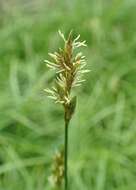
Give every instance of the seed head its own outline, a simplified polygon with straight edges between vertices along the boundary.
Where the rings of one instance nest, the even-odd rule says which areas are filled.
[[[80,42],[79,40],[80,36],[79,34],[74,40],[72,36],[72,31],[71,31],[66,39],[64,35],[61,31],[59,31],[59,35],[60,35],[64,42],[64,46],[63,49],[59,48],[58,52],[53,53],[49,53],[50,58],[51,56],[51,61],[45,60],[45,61],[50,69],[55,70],[56,74],[54,85],[51,89],[46,89],[44,90],[48,93],[48,97],[52,99],[57,103],[61,103],[64,107],[65,111],[65,121],[69,122],[74,112],[76,105],[76,97],[71,97],[71,89],[75,87],[79,86],[85,81],[83,78],[84,73],[86,73],[90,71],[83,68],[86,66],[85,56],[81,53],[83,52],[77,52],[76,48],[77,49],[82,46],[86,46],[86,42],[84,41]]]
[[[51,177],[50,175],[48,179],[51,184],[51,185],[55,187],[56,186],[60,187],[62,183],[64,176],[64,153],[61,149],[61,151],[57,151],[53,158],[52,172]]]
[[[66,39],[64,35],[60,30],[59,34],[62,39],[63,39],[64,43],[64,45],[63,49],[59,48],[58,52],[50,53],[49,54],[51,61],[45,60],[46,64],[50,69],[55,70],[56,74],[56,77],[54,82],[54,86],[50,89],[43,89],[48,93],[48,97],[54,100],[56,104],[57,103],[62,103],[66,108],[68,104],[69,106],[73,98],[71,96],[71,89],[75,87],[79,86],[85,81],[83,78],[84,73],[86,73],[90,71],[83,68],[86,66],[85,56],[83,56],[82,52],[80,52],[76,53],[75,50],[80,47],[82,46],[86,46],[86,42],[84,41],[80,42],[79,40],[80,36],[79,34],[74,40],[72,37],[72,31],[71,31]]]

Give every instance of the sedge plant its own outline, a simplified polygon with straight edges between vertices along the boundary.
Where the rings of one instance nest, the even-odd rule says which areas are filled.
[[[56,75],[54,81],[54,86],[49,89],[44,89],[48,95],[49,98],[54,99],[55,103],[59,103],[63,106],[64,112],[65,131],[64,140],[64,190],[68,190],[68,134],[69,124],[75,110],[76,106],[76,96],[72,96],[71,92],[73,88],[79,86],[85,81],[83,78],[84,73],[88,72],[90,71],[85,69],[86,64],[85,57],[82,53],[83,52],[78,52],[78,48],[83,47],[81,46],[86,46],[86,42],[84,41],[80,42],[79,40],[80,36],[79,34],[75,39],[73,39],[72,30],[69,34],[67,38],[66,39],[64,35],[60,30],[59,33],[64,42],[64,46],[63,48],[59,48],[58,52],[53,53],[49,53],[50,58],[51,56],[51,61],[47,60],[45,60],[47,66],[51,69],[55,71]]]

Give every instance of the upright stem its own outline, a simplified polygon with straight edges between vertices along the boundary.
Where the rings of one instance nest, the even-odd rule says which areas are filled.
[[[64,165],[64,179],[65,181],[64,180],[65,186],[65,190],[68,190],[68,128],[69,122],[65,117],[65,150]]]

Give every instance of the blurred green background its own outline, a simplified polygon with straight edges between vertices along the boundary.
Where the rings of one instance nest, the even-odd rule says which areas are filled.
[[[72,28],[74,31],[74,35],[81,34],[81,39],[87,41],[88,47],[83,50],[88,62],[87,68],[93,71],[86,75],[86,81],[82,87],[77,89],[78,101],[76,112],[71,122],[69,134],[69,176],[70,190],[136,190],[136,0],[70,0],[31,0],[0,0],[0,190],[52,190],[47,178],[51,173],[52,158],[56,150],[62,146],[64,141],[63,112],[62,107],[56,104],[45,96],[43,89],[51,85],[53,74],[48,69],[43,61],[44,59],[48,59],[48,52],[52,52],[57,50],[62,45],[62,41],[58,35],[58,29],[61,29],[66,35]]]

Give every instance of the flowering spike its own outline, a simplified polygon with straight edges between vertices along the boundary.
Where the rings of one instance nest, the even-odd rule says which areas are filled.
[[[82,79],[82,75],[85,73],[89,72],[89,70],[84,69],[85,65],[86,65],[85,56],[82,55],[82,52],[78,52],[74,57],[74,49],[82,46],[86,46],[86,42],[85,41],[79,42],[80,35],[78,35],[74,40],[72,31],[71,31],[68,36],[66,40],[63,33],[59,30],[59,34],[64,41],[64,48],[59,48],[59,51],[54,53],[49,53],[50,58],[51,56],[52,61],[45,60],[46,63],[49,68],[55,70],[56,72],[56,78],[54,86],[51,90],[47,89],[45,91],[50,95],[48,96],[55,100],[55,102],[58,102],[64,105],[64,107],[70,103],[72,99],[72,97],[70,96],[72,88],[81,85],[81,83],[86,81]]]

